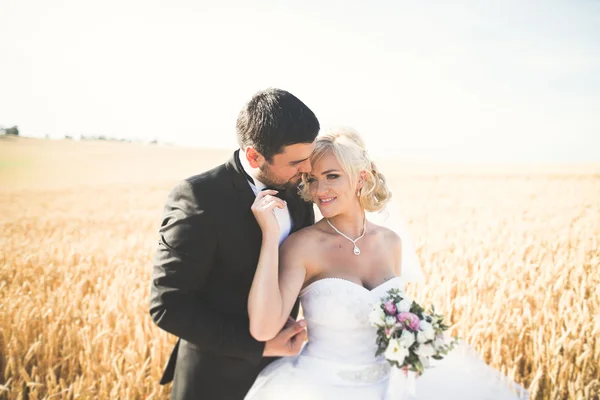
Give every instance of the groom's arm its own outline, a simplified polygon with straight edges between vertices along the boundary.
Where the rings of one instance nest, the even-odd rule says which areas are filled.
[[[254,339],[250,334],[248,321],[235,320],[219,314],[202,302],[200,296],[205,286],[207,277],[214,265],[217,244],[215,227],[212,216],[207,212],[196,197],[189,182],[183,181],[172,190],[168,198],[160,231],[159,244],[153,268],[151,290],[150,312],[155,323],[161,328],[185,340],[209,351],[232,357],[243,358],[256,365],[261,361],[265,344]]]

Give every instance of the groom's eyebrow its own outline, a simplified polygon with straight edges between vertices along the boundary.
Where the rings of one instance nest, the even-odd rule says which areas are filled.
[[[290,165],[294,165],[299,164],[307,160],[308,160],[308,156],[307,158],[300,160],[292,161],[291,160]]]

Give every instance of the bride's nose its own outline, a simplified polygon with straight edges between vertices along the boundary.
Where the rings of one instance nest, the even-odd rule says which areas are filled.
[[[317,184],[317,194],[318,196],[322,196],[326,194],[329,190],[328,186],[327,185],[324,181],[319,180],[316,184]]]

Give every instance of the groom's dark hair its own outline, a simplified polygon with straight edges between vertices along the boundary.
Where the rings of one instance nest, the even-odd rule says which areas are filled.
[[[305,104],[292,94],[284,90],[273,88],[269,88],[255,94],[238,115],[236,126],[238,143],[241,148],[251,146],[264,156],[268,163],[272,161],[273,156],[283,151],[283,147],[298,143],[311,143],[315,140],[320,128],[319,122],[315,115]]]

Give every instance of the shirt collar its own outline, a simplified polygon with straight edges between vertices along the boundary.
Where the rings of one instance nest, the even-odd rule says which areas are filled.
[[[257,192],[259,192],[266,188],[266,185],[261,182],[255,177],[253,175],[253,170],[245,156],[245,152],[242,148],[238,153],[238,157],[241,165],[244,171],[251,180],[249,180],[249,184],[257,189]]]

